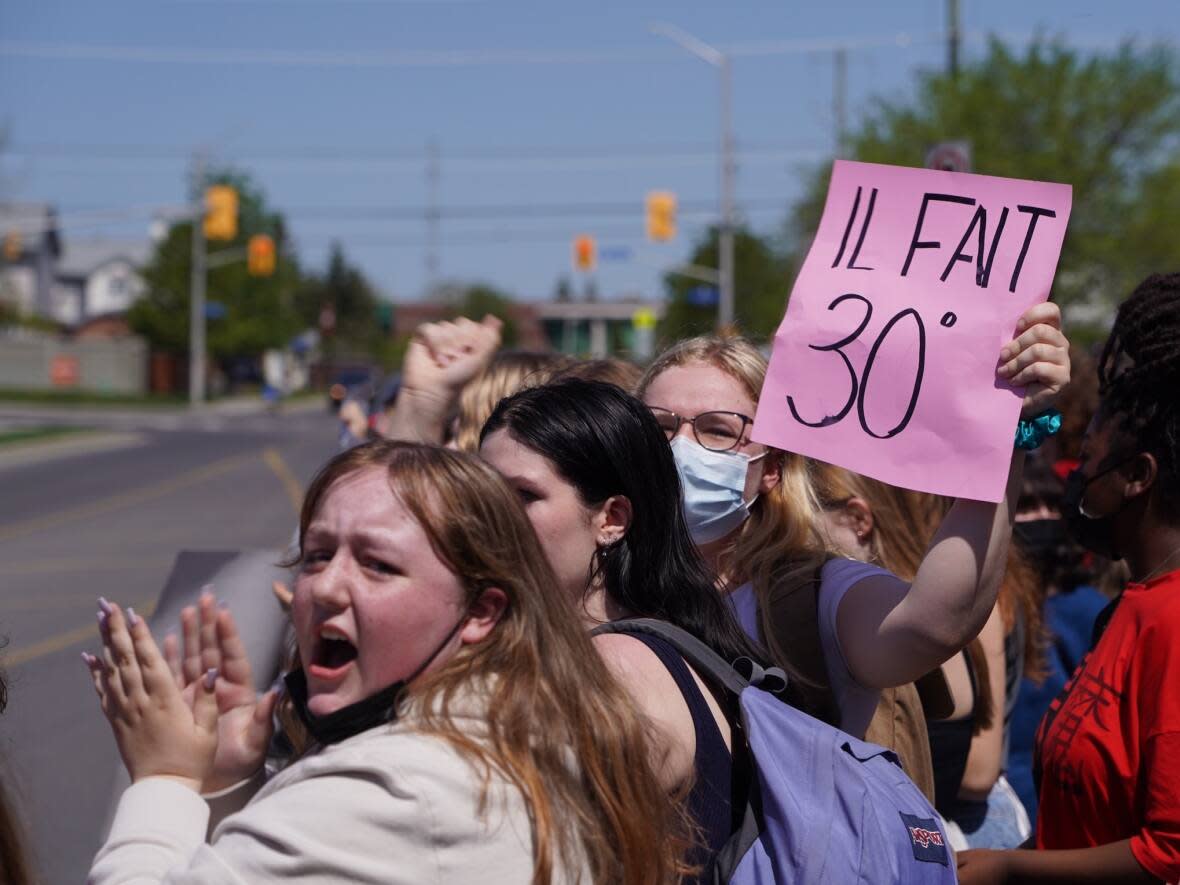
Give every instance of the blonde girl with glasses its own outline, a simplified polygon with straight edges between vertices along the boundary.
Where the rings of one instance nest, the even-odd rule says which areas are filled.
[[[797,705],[861,738],[877,710],[881,689],[912,683],[958,653],[982,628],[994,606],[1004,569],[1024,454],[1014,451],[1005,500],[997,504],[956,500],[927,549],[911,583],[876,566],[840,558],[824,536],[810,460],[751,440],[750,433],[768,362],[751,344],[739,338],[699,337],[676,344],[652,362],[640,384],[639,395],[660,419],[671,443],[684,490],[685,513],[693,537],[748,633],[762,641],[793,680]],[[1018,323],[1018,337],[1001,350],[997,376],[1025,389],[1023,413],[1030,417],[1048,408],[1069,379],[1068,349],[1057,306],[1047,302],[1029,309]],[[723,450],[713,420],[718,412],[739,416],[741,431],[733,445]],[[821,661],[820,680],[805,677]]]

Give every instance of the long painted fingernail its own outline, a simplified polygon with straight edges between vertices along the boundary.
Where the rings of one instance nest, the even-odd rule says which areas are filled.
[[[137,625],[140,619],[132,607],[128,607],[126,611],[127,613],[127,619],[129,626],[133,627]]]
[[[97,620],[100,628],[105,630],[107,628],[108,614],[101,611],[97,613]]]
[[[113,609],[111,605],[105,598],[100,596],[98,599],[98,605],[103,614],[110,615]]]
[[[205,584],[202,588],[200,593],[201,597],[214,597],[216,592],[214,585],[210,584]]]
[[[218,668],[209,668],[204,675],[204,685],[207,690],[213,690],[215,682],[218,675]]]
[[[95,660],[92,655],[87,652],[82,652],[81,657],[84,663],[89,667],[92,665],[92,661]]]

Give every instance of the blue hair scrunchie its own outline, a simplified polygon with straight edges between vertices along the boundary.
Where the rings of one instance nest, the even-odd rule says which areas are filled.
[[[1062,414],[1057,410],[1051,408],[1029,419],[1021,418],[1016,428],[1014,447],[1028,451],[1034,450],[1040,447],[1046,439],[1059,431],[1062,423]]]

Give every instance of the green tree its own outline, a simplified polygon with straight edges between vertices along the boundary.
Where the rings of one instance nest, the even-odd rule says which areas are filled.
[[[326,270],[322,275],[306,274],[297,292],[295,302],[298,315],[304,326],[318,326],[321,311],[327,306],[331,306],[336,316],[335,338],[353,348],[366,349],[380,329],[378,294],[360,269],[350,264],[340,243],[335,241],[331,246]]]
[[[290,303],[300,278],[299,266],[286,248],[286,227],[282,216],[268,207],[264,196],[244,172],[226,168],[209,175],[209,183],[228,184],[236,188],[239,195],[238,236],[231,242],[208,242],[207,253],[211,266],[206,275],[206,299],[223,307],[225,315],[207,321],[207,348],[214,359],[254,355],[268,348],[281,346],[299,327]],[[142,270],[147,292],[129,309],[128,322],[157,349],[174,353],[187,353],[189,343],[192,234],[192,222],[186,221],[172,225]],[[275,273],[268,277],[252,277],[247,270],[244,250],[250,235],[266,233],[275,239],[277,256]],[[240,251],[241,258],[220,264],[219,256]]]
[[[759,236],[744,228],[738,228],[734,235],[734,302],[735,324],[739,331],[755,339],[765,339],[771,336],[781,321],[789,291],[789,265],[770,240]],[[659,333],[665,341],[715,331],[718,307],[693,305],[689,299],[691,290],[710,285],[676,273],[669,273],[663,278],[669,302]],[[698,241],[689,260],[690,265],[717,268],[719,254],[717,228],[711,227]]]
[[[901,100],[877,99],[844,146],[846,156],[863,161],[920,166],[929,148],[940,141],[964,139],[971,143],[974,171],[991,175],[1068,183],[1073,186],[1073,207],[1053,294],[1061,304],[1094,299],[1112,305],[1145,275],[1175,265],[1175,213],[1180,191],[1180,90],[1175,53],[1164,48],[1137,49],[1129,45],[1107,54],[1078,53],[1059,42],[1036,41],[1021,55],[993,38],[983,58],[962,67],[957,78],[931,71],[919,74],[912,98]],[[806,195],[793,210],[786,231],[798,258],[807,249],[822,212],[830,166],[815,172]]]

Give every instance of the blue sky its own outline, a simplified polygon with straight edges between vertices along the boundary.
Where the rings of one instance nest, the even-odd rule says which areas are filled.
[[[0,159],[0,199],[50,202],[60,208],[67,238],[144,238],[152,208],[182,203],[190,153],[199,144],[253,174],[274,206],[287,212],[301,262],[320,267],[334,238],[393,300],[415,300],[426,288],[427,226],[414,212],[430,204],[426,150],[432,140],[439,152],[438,205],[442,208],[560,206],[565,214],[444,217],[439,226],[439,268],[442,279],[485,280],[527,298],[547,297],[570,265],[570,239],[579,232],[597,234],[600,244],[631,247],[632,259],[601,264],[596,277],[603,296],[660,294],[659,269],[686,259],[695,235],[712,219],[717,195],[717,77],[714,69],[648,29],[653,22],[669,22],[735,54],[733,127],[738,145],[737,206],[755,230],[775,231],[798,192],[801,169],[830,157],[833,135],[833,53],[824,41],[848,43],[848,116],[853,123],[872,95],[904,96],[916,69],[944,65],[945,0],[866,2],[520,2],[509,0],[0,0],[0,120],[9,132],[9,153]],[[1174,0],[961,0],[965,57],[981,51],[983,33],[1007,35],[1019,43],[1039,29],[1082,47],[1110,47],[1123,36],[1180,42],[1180,5]],[[643,242],[642,195],[653,189],[673,190],[685,206],[677,240],[657,246]]]

